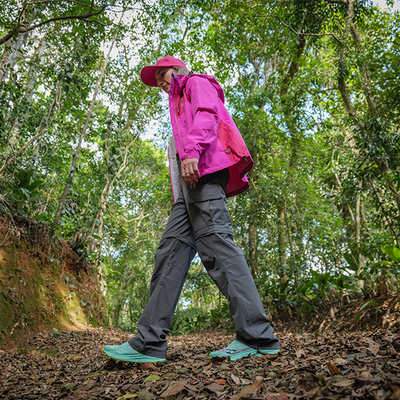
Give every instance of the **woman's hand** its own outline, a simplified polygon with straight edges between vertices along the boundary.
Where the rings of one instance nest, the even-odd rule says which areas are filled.
[[[187,186],[194,185],[198,182],[199,177],[200,177],[198,169],[198,164],[199,160],[196,158],[190,158],[183,160],[181,164],[181,175],[183,180]]]

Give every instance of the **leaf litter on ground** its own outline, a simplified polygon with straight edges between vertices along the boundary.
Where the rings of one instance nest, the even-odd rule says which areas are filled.
[[[278,355],[265,355],[261,357],[249,357],[232,362],[222,359],[211,362],[208,356],[209,352],[224,347],[233,340],[233,335],[221,332],[203,332],[191,335],[170,337],[167,361],[163,364],[144,363],[139,365],[114,362],[103,355],[101,349],[106,344],[120,344],[131,338],[130,334],[116,329],[92,328],[82,332],[68,331],[55,331],[28,335],[28,342],[15,349],[0,351],[0,399],[126,399],[133,398],[141,400],[164,399],[264,399],[268,400],[307,399],[351,399],[400,400],[400,349],[396,345],[400,336],[385,329],[374,332],[278,334],[282,349]]]

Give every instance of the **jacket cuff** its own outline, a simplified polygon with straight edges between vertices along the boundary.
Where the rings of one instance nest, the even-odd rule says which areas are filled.
[[[185,152],[182,156],[181,161],[182,161],[189,158],[194,158],[199,159],[200,157],[200,152],[194,149],[187,152]]]

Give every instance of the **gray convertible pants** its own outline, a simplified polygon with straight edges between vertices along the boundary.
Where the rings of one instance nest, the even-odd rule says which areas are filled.
[[[201,178],[195,188],[189,188],[182,182],[182,194],[172,208],[170,216],[159,246],[155,254],[155,265],[150,288],[151,297],[139,320],[137,334],[128,341],[131,347],[143,354],[156,357],[165,358],[167,351],[166,337],[171,327],[173,314],[192,260],[197,251],[208,273],[229,302],[236,330],[236,339],[252,347],[264,349],[278,349],[279,345],[264,309],[259,295],[242,252],[234,243],[231,222],[226,203],[225,189],[230,173],[226,170]]]

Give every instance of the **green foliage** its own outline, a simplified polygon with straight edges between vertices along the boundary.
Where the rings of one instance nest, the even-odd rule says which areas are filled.
[[[165,99],[153,88],[144,87],[139,78],[141,67],[166,54],[181,57],[194,72],[214,74],[224,88],[227,105],[254,158],[254,168],[249,174],[250,190],[228,201],[236,242],[243,250],[260,293],[275,304],[286,303],[308,312],[353,292],[368,299],[379,294],[379,283],[385,282],[389,293],[398,291],[400,221],[400,142],[399,138],[400,82],[400,14],[380,10],[369,1],[356,0],[352,16],[347,4],[320,0],[273,1],[260,5],[252,1],[164,1],[134,3],[107,2],[107,10],[94,17],[102,24],[76,19],[44,24],[1,45],[0,114],[0,204],[2,212],[17,212],[51,226],[65,186],[69,189],[55,233],[71,242],[78,253],[91,257],[105,281],[112,324],[132,331],[148,299],[153,257],[172,203],[164,151],[171,132]],[[219,324],[230,328],[229,309],[197,259],[189,273],[174,320],[173,331],[178,334]],[[32,26],[49,18],[86,13],[90,2],[85,0],[79,3],[69,1],[30,3],[25,12],[25,26]],[[75,168],[71,164],[105,57],[105,50],[117,32],[116,47],[109,61]],[[22,4],[11,0],[0,12],[2,36],[17,26]],[[114,25],[124,6],[129,10],[117,29]],[[155,134],[154,142],[145,140],[149,133]],[[99,1],[94,6],[100,10],[106,3]]]
[[[359,313],[358,312],[355,318],[357,323],[359,323],[360,320],[366,312],[368,308],[369,307],[373,307],[378,305],[377,301],[371,300],[365,303],[360,307],[360,311],[363,310],[365,310]]]
[[[191,307],[185,310],[178,309],[175,313],[171,330],[171,335],[182,335],[203,330],[216,329],[225,329],[230,331],[235,330],[228,303],[225,299],[221,306],[208,310]]]
[[[381,246],[382,251],[394,261],[392,262],[399,263],[400,261],[400,249],[399,249],[393,245],[385,245]]]

